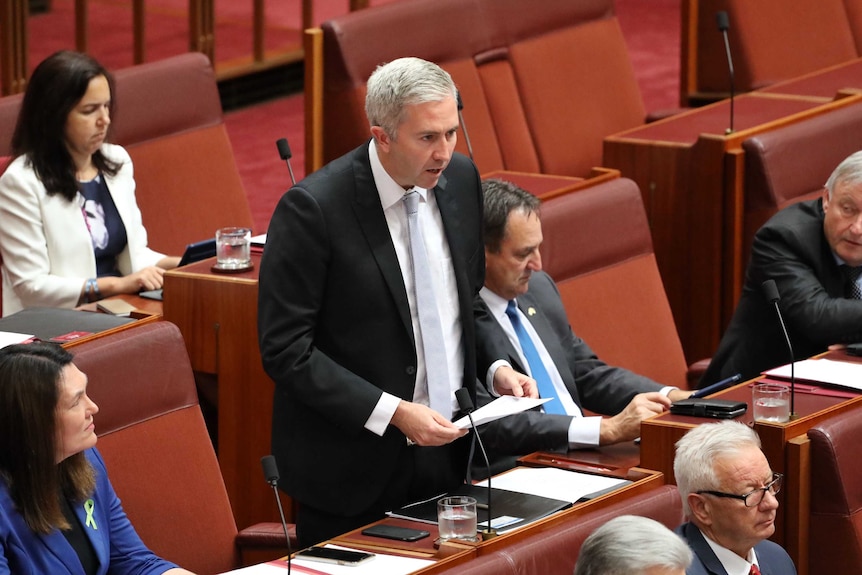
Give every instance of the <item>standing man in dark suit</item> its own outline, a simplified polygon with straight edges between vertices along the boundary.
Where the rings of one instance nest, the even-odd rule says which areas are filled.
[[[298,183],[282,197],[272,218],[260,270],[258,325],[263,365],[275,382],[272,448],[280,466],[281,487],[298,501],[297,530],[301,545],[317,542],[381,518],[387,510],[452,489],[464,479],[467,462],[465,441],[456,441],[467,433],[450,423],[456,404],[453,391],[466,386],[474,398],[477,369],[472,303],[483,281],[484,261],[481,237],[481,190],[477,169],[467,158],[453,153],[458,125],[455,87],[449,75],[433,63],[405,57],[378,68],[368,81],[366,107],[373,139]],[[535,395],[530,380],[503,368],[495,373],[496,392]],[[428,281],[415,281],[413,273],[424,273]],[[483,375],[488,366],[477,366]]]
[[[821,199],[797,203],[778,212],[755,235],[743,292],[731,322],[700,383],[705,386],[738,373],[747,380],[767,370],[791,361],[774,306],[763,294],[762,284],[771,278],[775,281],[781,297],[779,304],[793,347],[796,359],[804,359],[827,350],[830,345],[862,342],[862,192],[862,152],[856,152],[844,160],[833,172],[827,182]]]
[[[773,472],[761,449],[761,443],[756,433],[745,424],[730,420],[697,426],[677,442],[674,463],[674,473],[682,500],[683,510],[689,521],[675,531],[688,542],[695,555],[693,563],[686,573],[690,575],[795,575],[796,569],[786,550],[768,539],[775,531],[774,521],[779,504],[776,495],[782,486],[783,476]]]
[[[480,354],[489,364],[497,358],[504,358],[491,366],[506,363],[538,380],[540,395],[556,397],[542,408],[510,416],[481,426],[480,431],[496,471],[512,465],[516,456],[539,450],[562,450],[603,445],[633,440],[640,435],[640,422],[667,409],[671,402],[687,397],[691,392],[663,386],[649,379],[622,368],[609,366],[597,358],[589,346],[572,332],[558,291],[552,279],[541,270],[540,248],[542,237],[538,198],[509,182],[488,180],[483,182],[484,202],[483,232],[485,245],[486,277],[477,306],[477,327],[480,343]],[[480,405],[491,402],[491,394],[480,388],[478,392]],[[583,417],[583,407],[612,417]],[[540,361],[538,368],[531,358],[530,347],[534,348]],[[546,376],[550,386],[547,392],[542,391],[541,381]],[[525,330],[519,336],[517,324]],[[542,379],[537,373],[537,368],[544,374]]]

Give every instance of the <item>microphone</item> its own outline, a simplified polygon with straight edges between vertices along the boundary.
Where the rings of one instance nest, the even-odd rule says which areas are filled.
[[[717,11],[716,18],[718,29],[722,33],[724,41],[728,63],[730,86],[730,126],[726,130],[726,134],[731,134],[734,130],[734,98],[735,94],[734,81],[734,71],[728,34],[729,26],[729,18],[726,11]]]
[[[288,554],[287,565],[287,569],[288,575],[291,573],[291,559],[292,553],[289,534],[280,499],[278,492],[277,484],[279,479],[279,474],[276,461],[273,455],[267,455],[261,458],[261,462],[265,479],[270,484],[273,489],[279,512],[281,522],[284,532],[286,538]],[[286,140],[278,140],[284,141],[286,146]]]
[[[763,282],[762,287],[765,296],[768,301],[773,304],[781,326],[790,356],[791,375],[790,414],[791,419],[796,418],[794,399],[795,401],[795,384],[794,361],[794,354],[789,336],[781,313],[778,304],[780,297],[776,283],[772,278]]]
[[[491,527],[492,515],[491,498],[492,500],[491,479],[491,470],[488,457],[482,441],[472,417],[474,407],[468,390],[462,387],[455,392],[456,397],[460,409],[467,414],[473,431],[475,440],[478,441],[485,463],[488,474],[487,481],[487,510],[488,516],[487,525],[485,529],[481,531],[483,540],[487,540],[497,536],[496,530]]]
[[[297,184],[295,178],[290,161],[292,154],[288,142],[286,138],[277,139],[276,143],[281,159],[286,162],[292,184],[293,185]]]
[[[473,151],[466,125],[464,121],[462,112],[464,105],[461,97],[460,92],[456,92],[457,107],[459,120],[461,126],[465,137],[465,141],[468,151],[470,159],[473,160]]]

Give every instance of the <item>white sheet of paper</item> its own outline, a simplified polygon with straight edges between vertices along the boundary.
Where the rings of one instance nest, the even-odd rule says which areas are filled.
[[[540,398],[536,399],[530,398],[519,398],[512,396],[501,396],[490,403],[480,408],[472,413],[473,420],[477,426],[499,419],[506,416],[522,412],[543,404],[553,398]],[[464,429],[471,427],[469,417],[465,416],[454,422],[457,427]]]
[[[518,467],[512,470],[493,477],[491,484],[494,489],[500,489],[524,493],[566,501],[575,502],[582,497],[589,494],[625,483],[625,479],[590,474],[556,468],[542,468]],[[483,486],[488,485],[486,480],[477,484]]]
[[[339,565],[328,563],[294,559],[293,566],[306,567],[332,575],[407,575],[433,564],[435,561],[408,557],[384,554],[375,552],[374,558],[356,565]],[[324,547],[360,551],[364,550],[328,544]]]
[[[795,379],[831,384],[862,391],[862,364],[858,363],[823,359],[810,359],[794,363]],[[790,378],[791,371],[790,364],[788,364],[765,372],[766,375],[785,378]]]
[[[251,245],[258,246],[264,246],[266,242],[267,233],[256,235],[251,237],[250,240]]]
[[[0,348],[19,343],[26,341],[34,336],[33,335],[23,334],[11,332],[0,331]]]

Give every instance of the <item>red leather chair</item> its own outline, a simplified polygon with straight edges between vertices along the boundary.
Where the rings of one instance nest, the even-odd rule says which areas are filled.
[[[857,409],[828,419],[810,429],[808,433],[810,444],[810,535],[808,548],[810,573],[850,573],[856,571],[862,563],[862,459],[858,454],[859,439],[862,435],[862,413]]]
[[[624,177],[542,202],[541,213],[544,241],[541,248],[544,267],[557,284],[573,330],[608,364],[624,367],[662,383],[688,389],[705,368],[705,360],[688,368],[653,250],[650,231],[640,191],[634,182]]]
[[[181,334],[176,326],[166,321],[138,326],[77,345],[72,350],[76,364],[89,378],[88,393],[101,409],[96,417],[97,445],[106,462],[112,482],[132,523],[143,540],[155,553],[199,574],[220,573],[241,566],[240,550],[257,553],[254,560],[271,559],[286,555],[287,547],[281,524],[272,523],[255,525],[238,533],[217,460],[199,408],[191,366]],[[249,473],[260,474],[263,482],[262,469],[248,469]]]
[[[464,102],[464,119],[481,173],[502,169],[563,175],[586,176],[591,168],[601,164],[603,137],[644,123],[646,114],[620,27],[615,17],[612,0],[545,0],[528,6],[521,0],[410,0],[357,11],[325,22],[320,30],[310,32],[306,46],[306,168],[308,174],[371,136],[364,113],[365,81],[379,64],[404,56],[416,56],[438,63],[452,75]],[[457,150],[466,153],[465,137],[460,136]],[[428,27],[428,22],[445,21],[445,25]]]

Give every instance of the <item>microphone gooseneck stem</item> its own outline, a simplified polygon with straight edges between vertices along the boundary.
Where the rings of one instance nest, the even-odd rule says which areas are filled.
[[[791,371],[790,383],[791,381],[790,406],[790,413],[791,417],[795,417],[795,369],[794,371],[795,359],[794,354],[788,332],[784,321],[778,306],[778,302],[777,300],[773,302],[784,336],[790,356],[791,361],[790,365]]]
[[[287,573],[290,575],[291,571],[291,560],[292,552],[291,545],[285,518],[283,511],[283,507],[279,496],[276,481],[272,481],[271,484],[276,500],[280,518],[287,544],[288,555],[287,566]]]
[[[730,87],[730,124],[728,130],[728,134],[734,132],[734,113],[735,85],[734,78],[735,76],[734,69],[729,41],[728,32],[725,28],[722,32],[724,41],[728,63]]]
[[[487,486],[487,510],[488,516],[485,533],[492,534],[494,531],[491,525],[492,517],[492,513],[491,500],[492,496],[491,487],[491,476],[489,459],[478,431],[471,414],[468,411],[467,415],[469,419],[484,459],[485,464],[488,471]]]

